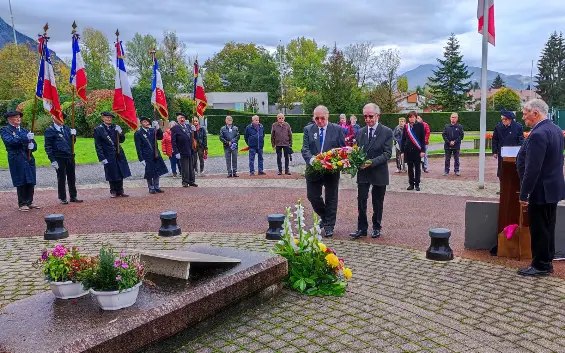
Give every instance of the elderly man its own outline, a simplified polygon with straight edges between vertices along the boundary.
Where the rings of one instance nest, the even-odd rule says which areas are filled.
[[[220,131],[219,138],[222,143],[224,147],[224,153],[228,175],[228,178],[234,177],[238,177],[237,172],[237,164],[238,146],[238,142],[240,137],[239,132],[237,126],[233,126],[233,118],[228,115],[225,120],[226,125],[221,128]]]
[[[292,147],[292,131],[291,127],[285,120],[284,114],[280,113],[277,116],[277,122],[272,124],[271,137],[271,143],[273,148],[276,152],[277,158],[278,175],[282,175],[282,156],[284,151],[285,167],[285,175],[291,175],[289,168],[289,161],[290,151]]]
[[[330,173],[332,174],[306,175],[307,197],[314,210],[321,217],[321,225],[324,229],[326,238],[333,236],[336,220],[338,201],[338,190],[340,175],[339,173]],[[304,129],[303,144],[301,152],[304,159],[307,164],[312,165],[316,155],[329,150],[345,146],[345,137],[342,129],[338,124],[329,123],[329,112],[326,106],[320,105],[314,109],[314,118],[315,124],[308,125]],[[325,187],[325,202],[322,196],[322,187]]]
[[[263,157],[264,139],[265,133],[263,125],[259,121],[259,116],[255,115],[252,118],[252,123],[247,126],[244,133],[244,139],[249,148],[249,167],[250,175],[254,175],[254,167],[255,155],[257,155],[258,165],[258,175],[265,175],[263,168]]]
[[[168,173],[168,170],[164,162],[158,147],[158,140],[163,140],[163,132],[160,127],[158,121],[153,121],[152,124],[150,119],[142,116],[140,119],[141,127],[134,134],[134,140],[138,159],[144,168],[144,178],[147,182],[149,194],[164,193],[164,192],[160,187],[160,176]]]
[[[501,113],[501,121],[495,127],[492,139],[492,148],[493,158],[498,160],[498,164],[497,175],[500,179],[501,168],[502,164],[502,158],[499,158],[502,148],[506,146],[521,146],[524,140],[522,125],[515,121],[515,115],[512,111],[502,110]]]
[[[125,140],[125,134],[120,126],[113,124],[114,115],[109,112],[102,112],[101,115],[103,122],[94,129],[94,138],[95,148],[99,161],[103,164],[106,180],[109,181],[111,198],[122,197],[129,197],[124,193],[123,184],[123,179],[131,176],[131,174],[125,153],[121,145]]]
[[[456,176],[460,176],[460,159],[459,161],[461,143],[464,137],[464,133],[463,126],[458,123],[458,113],[452,113],[450,117],[450,124],[446,124],[442,134],[444,141],[445,159],[445,163],[443,176],[449,175],[450,169],[451,155],[454,159],[454,171]]]
[[[555,251],[555,230],[557,203],[565,198],[565,183],[563,170],[564,164],[564,140],[562,130],[547,119],[548,107],[542,99],[535,99],[526,103],[523,109],[523,117],[525,124],[531,128],[530,134],[523,144],[517,156],[517,166],[521,184],[519,200],[523,207],[527,205],[531,238],[532,262],[530,267],[518,270],[519,274],[525,276],[543,276],[553,272],[552,262]]]
[[[182,187],[188,187],[190,186],[195,187],[199,186],[195,182],[195,174],[193,166],[193,146],[192,135],[193,127],[186,123],[186,116],[181,113],[177,113],[177,124],[171,128],[171,143],[174,155],[179,162],[181,171],[182,183]]]
[[[4,118],[8,121],[8,125],[0,128],[0,135],[4,143],[8,156],[8,162],[13,186],[17,188],[17,193],[19,210],[26,212],[32,209],[39,209],[40,207],[33,203],[34,189],[36,182],[36,173],[35,160],[33,154],[37,149],[37,144],[34,139],[34,134],[20,126],[22,121],[23,113],[16,111],[12,111],[4,114]]]
[[[368,227],[367,212],[367,205],[369,190],[372,186],[371,194],[373,210],[372,223],[372,238],[376,238],[380,236],[382,227],[381,225],[386,187],[389,183],[389,179],[388,162],[392,154],[393,135],[391,129],[379,123],[380,109],[375,103],[368,103],[363,109],[363,113],[366,125],[359,132],[357,136],[358,146],[362,148],[371,164],[362,166],[357,175],[358,193],[358,220],[357,231],[349,235],[355,239],[363,236],[367,236]]]

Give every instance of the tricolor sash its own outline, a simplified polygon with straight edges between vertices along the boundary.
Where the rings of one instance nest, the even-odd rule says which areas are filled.
[[[408,136],[414,145],[421,151],[422,149],[421,145],[414,133],[410,124],[406,124],[406,131],[408,135]]]

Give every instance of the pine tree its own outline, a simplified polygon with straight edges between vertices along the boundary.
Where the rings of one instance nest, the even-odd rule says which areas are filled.
[[[435,77],[429,77],[430,86],[433,97],[433,104],[442,106],[444,111],[456,111],[464,109],[466,104],[471,103],[473,99],[468,93],[472,86],[472,82],[469,80],[472,75],[468,72],[467,67],[463,61],[463,57],[459,50],[460,46],[457,39],[453,33],[452,33],[447,42],[444,53],[444,59],[437,59],[439,64],[437,70],[433,72]]]
[[[332,52],[324,66],[324,71],[325,75],[320,92],[322,99],[326,104],[331,113],[336,113],[353,112],[354,99],[357,89],[357,84],[356,71],[352,63],[346,59],[342,52],[334,45]]]
[[[499,89],[506,86],[504,81],[500,76],[500,74],[498,74],[493,82],[492,81],[491,88],[494,89]]]
[[[480,89],[480,86],[477,81],[474,81],[472,85],[472,89],[476,90]]]
[[[538,63],[538,74],[536,75],[537,93],[547,102],[550,107],[560,108],[565,107],[565,41],[561,32],[559,35],[555,31],[550,37],[546,44]]]

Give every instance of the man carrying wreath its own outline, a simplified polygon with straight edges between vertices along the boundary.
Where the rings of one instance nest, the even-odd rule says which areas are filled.
[[[324,229],[326,238],[333,236],[336,219],[338,202],[338,190],[340,175],[339,171],[334,173],[312,174],[306,173],[307,197],[316,213],[321,217],[321,224]],[[320,105],[314,109],[314,124],[307,125],[304,129],[303,144],[301,152],[306,163],[312,166],[316,155],[320,153],[345,146],[345,139],[342,128],[339,125],[329,122],[329,112],[326,106]],[[325,202],[322,196],[322,187],[325,187]]]

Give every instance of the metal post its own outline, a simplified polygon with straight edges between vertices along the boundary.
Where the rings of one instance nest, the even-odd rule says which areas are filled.
[[[489,0],[483,0],[484,7],[483,11],[484,21],[483,26],[482,59],[481,86],[481,100],[480,123],[480,143],[479,166],[479,178],[478,185],[479,189],[484,189],[485,164],[486,130],[487,95],[487,73],[488,43],[489,13]]]
[[[14,42],[17,46],[17,39],[16,32],[14,24],[14,20],[12,12],[11,4],[11,0],[8,0],[9,4],[10,15],[12,24],[14,40]]]

